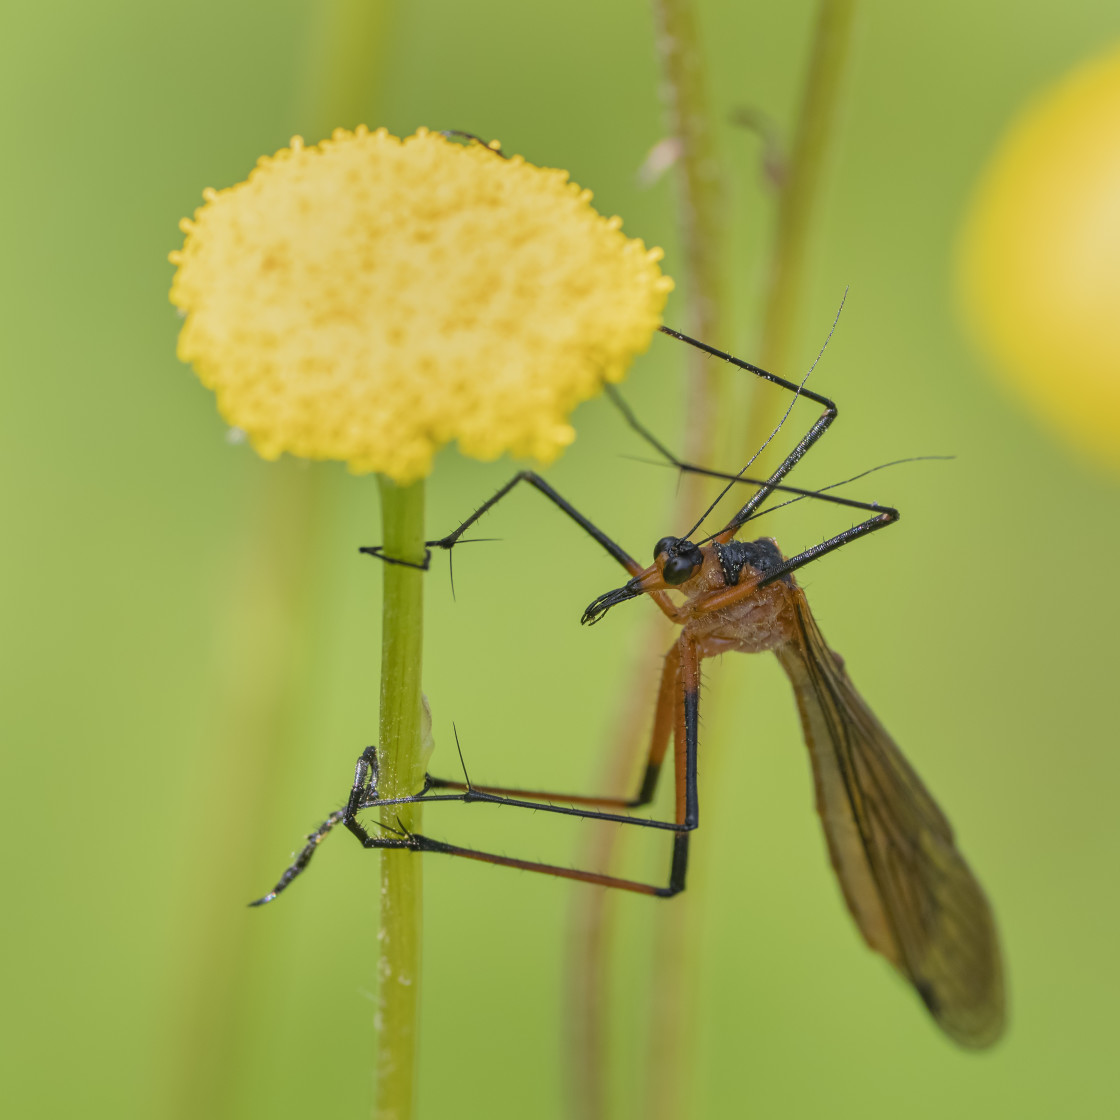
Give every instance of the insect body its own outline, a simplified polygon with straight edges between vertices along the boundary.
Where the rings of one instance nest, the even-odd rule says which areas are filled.
[[[634,580],[644,593],[657,595],[671,588],[684,593],[687,602],[672,615],[682,626],[675,654],[668,659],[663,693],[680,692],[686,699],[698,676],[698,661],[725,653],[773,651],[791,681],[812,763],[817,803],[833,865],[849,908],[869,946],[884,956],[912,983],[939,1025],[962,1046],[982,1047],[993,1043],[1002,1031],[1004,995],[997,937],[987,899],[956,847],[950,825],[896,745],[851,684],[841,658],[827,647],[802,591],[789,572],[773,577],[789,565],[772,540],[715,542],[703,548],[668,537],[657,544],[657,562]]]
[[[274,889],[255,904],[270,901],[301,872],[326,834],[341,822],[367,847],[443,853],[661,897],[673,896],[685,888],[690,833],[699,826],[697,770],[700,661],[727,652],[774,652],[792,683],[812,763],[817,803],[832,862],[848,906],[868,946],[884,956],[915,988],[935,1020],[950,1037],[967,1047],[987,1047],[1000,1036],[1004,1017],[1004,993],[998,942],[988,901],[955,845],[952,828],[896,745],[852,686],[841,659],[827,647],[793,574],[803,565],[899,519],[896,509],[790,486],[783,479],[836,419],[836,405],[826,398],[665,327],[663,332],[822,405],[825,411],[767,480],[724,475],[678,461],[647,433],[610,388],[628,423],[680,468],[729,479],[724,494],[737,482],[754,482],[759,489],[716,535],[692,541],[704,517],[682,537],[663,537],[654,547],[654,564],[644,567],[534,472],[521,471],[449,535],[427,545],[451,550],[467,529],[520,483],[531,485],[565,513],[629,572],[627,583],[596,598],[583,613],[584,623],[597,623],[612,607],[646,596],[681,630],[664,661],[646,767],[634,796],[590,796],[510,789],[428,777],[423,790],[409,798],[378,798],[376,750],[368,747],[359,760],[348,804],[320,827]],[[359,812],[411,801],[485,802],[664,830],[674,835],[668,882],[650,883],[476,851],[379,824],[380,832],[372,835],[358,819]],[[739,542],[737,535],[775,491],[818,498],[870,514],[862,522],[802,552],[786,558],[771,539]],[[629,811],[650,803],[671,741],[676,801],[671,822],[634,816]],[[374,547],[361,550],[393,563],[406,563]]]

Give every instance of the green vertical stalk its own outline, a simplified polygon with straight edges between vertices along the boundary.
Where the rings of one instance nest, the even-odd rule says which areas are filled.
[[[171,1120],[230,1120],[243,1114],[247,1041],[260,1024],[254,1017],[260,1002],[255,935],[261,923],[242,919],[239,910],[251,885],[275,873],[273,808],[282,803],[288,775],[299,772],[307,691],[303,684],[313,626],[315,525],[322,498],[322,474],[290,462],[245,471],[237,531],[226,544],[223,596],[213,606],[212,683],[201,756],[187,772],[190,796],[203,800],[226,826],[216,832],[202,830],[192,846],[188,866],[177,870],[183,909],[177,920],[185,945],[173,1015],[174,1056],[160,1114]]]
[[[679,148],[676,165],[678,213],[685,267],[689,329],[695,336],[714,345],[727,345],[727,254],[725,189],[714,135],[694,0],[653,0],[668,132]],[[683,457],[696,463],[709,461],[722,396],[727,382],[726,370],[697,351],[688,356],[691,370]],[[693,499],[697,486],[689,485]]]
[[[713,128],[694,0],[653,0],[668,135],[678,146],[676,194],[683,255],[688,329],[694,336],[716,345],[729,345],[725,189]],[[568,1040],[572,1072],[568,1112],[582,1120],[602,1120],[609,1115],[609,982],[613,901],[606,892],[586,891],[577,896],[570,919],[573,945],[569,958]],[[647,1081],[657,1102],[657,1115],[683,1115],[684,1081],[682,1054],[687,1036],[684,970],[671,962],[654,992],[657,1049]],[[688,376],[683,456],[693,462],[711,462],[723,403],[728,389],[728,368],[687,347]],[[626,706],[602,776],[603,788],[620,788],[631,778],[644,741],[633,731],[644,722]],[[658,671],[655,651],[665,648],[664,626],[658,617],[651,617],[621,694],[651,702]],[[687,475],[665,524],[687,523],[700,504],[705,485],[698,475]],[[585,848],[586,866],[609,869],[622,838],[622,830],[595,832]],[[688,903],[678,899],[655,917],[660,945],[678,940]]]
[[[415,1114],[417,1074],[422,918],[422,860],[415,852],[386,850],[381,852],[381,892],[376,1029],[377,1039],[375,1120],[410,1120]],[[408,796],[423,785],[421,671],[423,607],[423,571],[399,564],[383,564],[382,649],[378,793],[385,798]],[[424,558],[424,482],[402,487],[380,476],[382,538],[387,556],[417,562]],[[420,832],[420,805],[399,805],[383,814],[384,824],[398,831]]]
[[[653,7],[670,134],[679,146],[676,169],[682,245],[686,266],[689,326],[697,338],[730,347],[725,259],[727,240],[723,191],[693,0],[654,0]],[[855,0],[821,0],[811,60],[787,175],[781,193],[765,313],[761,363],[780,373],[785,369],[803,286],[811,217],[819,191],[848,54]],[[658,917],[653,1021],[658,1024],[651,1045],[647,1116],[682,1116],[687,1098],[691,1006],[688,997],[689,931],[702,878],[702,861],[696,859],[690,892]],[[573,1066],[572,1114],[591,1120],[607,1116],[607,1002],[602,995],[609,970],[608,900],[590,896],[575,912],[570,1020]],[[734,460],[738,456],[715,453],[720,399],[726,390],[710,362],[692,354],[684,458],[700,462]],[[766,396],[764,382],[753,389],[748,454],[753,454],[776,422],[777,400]],[[684,519],[697,505],[695,482],[680,492],[677,521]],[[598,846],[596,866],[609,866],[614,834]],[[711,740],[704,746],[707,775],[720,769]],[[710,696],[706,697],[709,725],[716,725]],[[612,768],[623,772],[625,757],[613,761]],[[640,678],[627,694],[640,692]]]
[[[765,368],[790,378],[791,346],[804,287],[812,220],[821,192],[821,185],[841,100],[841,89],[849,58],[855,0],[821,0],[809,67],[795,135],[778,201],[777,228],[771,261],[758,362]],[[772,430],[788,398],[760,380],[753,389],[746,443],[747,454],[753,454]]]
[[[695,0],[653,0],[664,97],[670,130],[680,146],[676,172],[681,241],[685,256],[688,318],[695,337],[717,346],[732,347],[728,298],[728,219],[722,166],[714,133],[715,118],[709,94]],[[696,961],[689,953],[698,920],[696,872],[689,893],[657,912],[653,926],[656,981],[651,992],[651,1022],[656,1024],[649,1035],[646,1114],[658,1120],[688,1114],[692,1091]],[[725,415],[731,370],[723,363],[710,362],[695,350],[687,355],[691,370],[688,416],[684,442],[686,458],[702,463],[727,461],[721,449],[721,414]],[[691,476],[691,485],[681,487],[671,523],[689,523],[702,503],[707,486],[699,476]],[[705,768],[713,769],[713,742],[705,742]]]

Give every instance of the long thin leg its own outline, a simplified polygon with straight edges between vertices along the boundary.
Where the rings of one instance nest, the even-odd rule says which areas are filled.
[[[633,808],[648,803],[652,798],[670,736],[675,736],[677,762],[676,775],[678,804],[686,795],[684,785],[689,780],[682,761],[686,733],[684,724],[680,722],[680,655],[678,642],[667,656],[661,682],[647,767],[637,797],[632,799],[580,796],[477,786],[472,783],[427,777],[424,790],[419,794],[390,799],[378,798],[375,785],[366,796],[360,796],[357,780],[347,810],[347,826],[353,831],[352,821],[356,811],[402,804],[448,801],[502,805],[575,817],[677,832],[695,827],[695,823],[686,823],[683,812],[677,812],[673,822],[552,804],[552,800],[568,802],[572,805],[613,805],[622,808]],[[462,790],[453,794],[431,794],[426,791],[438,788]],[[695,799],[695,789],[688,795]]]
[[[614,385],[606,385],[605,391],[630,427],[671,465],[682,472],[695,474],[736,484],[763,486],[769,485],[771,492],[780,492],[795,495],[794,501],[809,498],[853,508],[873,510],[881,508],[878,504],[859,501],[827,493],[831,490],[844,485],[896,463],[882,464],[852,477],[815,490],[796,487],[785,484],[771,484],[772,480],[767,481],[737,473],[724,472],[681,460],[647,428],[640,421]],[[914,457],[917,458],[941,458],[940,456]],[[909,462],[909,459],[896,462]]]
[[[459,542],[463,533],[509,493],[520,481],[528,482],[551,501],[598,543],[634,577],[645,569],[618,544],[581,513],[534,471],[520,471],[461,523],[457,529],[443,538],[426,542],[426,554],[423,563],[414,563],[387,556],[381,546],[363,546],[359,551],[386,561],[426,570],[429,566],[432,547],[449,550]],[[652,592],[649,596],[670,621],[679,621],[679,611],[664,592]]]
[[[307,867],[321,842],[338,824],[343,823],[353,831],[351,824],[355,811],[363,800],[376,791],[378,768],[376,746],[370,746],[365,749],[356,764],[355,777],[346,808],[332,812],[322,825],[307,837],[308,842],[285,871],[272,891],[250,903],[255,908],[271,901],[288,886]]]
[[[825,432],[838,415],[838,408],[832,400],[804,387],[779,377],[759,367],[662,325],[661,331],[710,355],[719,358],[788,390],[798,397],[804,397],[825,407],[824,412],[768,479],[729,522],[719,536],[731,535],[748,520],[785,477]],[[686,536],[690,536],[734,484],[730,482]]]
[[[503,866],[541,873],[659,897],[671,897],[685,890],[690,832],[697,827],[699,818],[697,779],[698,715],[699,672],[697,647],[683,637],[680,642],[680,672],[675,675],[674,704],[675,767],[677,780],[675,823],[650,822],[675,829],[675,834],[668,885],[661,886],[533,861],[521,860],[452,845],[417,834],[410,834],[403,838],[368,835],[357,820],[347,822],[348,827],[361,838],[364,847],[375,849],[405,849],[421,852],[439,852]],[[642,823],[639,819],[566,810],[571,815],[635,824]],[[454,797],[418,798],[401,800],[492,800],[469,792]],[[557,807],[502,799],[500,803],[547,810],[565,811]],[[369,804],[384,806],[395,802],[383,801]]]
[[[451,789],[471,792],[476,795],[494,795],[485,799],[494,803],[525,804],[520,799],[549,802],[557,801],[569,804],[633,809],[646,806],[653,800],[662,763],[674,730],[674,709],[680,666],[679,644],[674,643],[665,658],[658,695],[646,766],[637,793],[631,797],[575,795],[566,793],[484,785],[429,776],[426,789]]]
[[[789,559],[767,574],[758,586],[765,586],[837,549],[854,540],[886,527],[898,521],[900,516],[899,512],[891,507],[879,507],[880,511],[878,515],[803,551]]]
[[[520,482],[528,482],[559,508],[599,544],[633,576],[644,569],[624,548],[608,536],[566,500],[539,475],[531,471],[521,471],[500,488],[495,494],[480,506],[451,533],[442,538],[425,542],[428,549],[435,548],[449,550],[458,543],[464,532],[507,495]],[[380,558],[388,562],[401,564],[426,570],[430,561],[430,551],[422,563],[413,563],[386,556],[381,546],[367,546],[360,549],[362,553]]]
[[[649,759],[637,801],[642,804],[651,799],[671,732],[675,743],[676,809],[672,822],[575,809],[490,794],[472,786],[457,794],[430,795],[426,792],[438,780],[428,779],[421,794],[391,799],[378,799],[376,748],[368,747],[357,762],[353,786],[345,809],[337,811],[317,830],[272,891],[249,905],[258,906],[271,901],[305,869],[322,838],[341,822],[368,848],[405,849],[420,852],[438,852],[660,897],[671,897],[684,889],[688,854],[688,833],[698,826],[697,755],[698,719],[698,676],[696,647],[688,642],[683,652],[677,645],[667,658],[661,684]],[[668,886],[661,886],[533,861],[520,860],[448,844],[417,834],[372,836],[356,817],[361,810],[432,801],[486,802],[675,832]]]
[[[283,873],[275,887],[263,896],[249,903],[250,907],[259,907],[273,900],[300,874],[306,869],[321,842],[334,827],[345,820],[345,810],[337,810],[331,814],[321,826],[307,837],[308,843],[296,856],[293,862]]]

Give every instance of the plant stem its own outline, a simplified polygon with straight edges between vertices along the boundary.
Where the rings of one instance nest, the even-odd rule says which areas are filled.
[[[422,920],[422,860],[415,852],[386,850],[381,852],[381,906],[378,965],[376,1091],[375,1117],[379,1120],[410,1120],[415,1114]],[[400,797],[417,791],[423,785],[421,672],[423,571],[398,564],[383,564],[382,648],[378,791],[381,797]],[[382,539],[388,556],[418,562],[424,557],[424,482],[402,487],[380,476]],[[395,830],[420,831],[420,805],[399,805],[383,816],[384,823]]]
[[[261,985],[252,924],[231,919],[248,885],[275,873],[273,816],[293,774],[300,775],[303,745],[297,729],[303,726],[307,700],[304,681],[314,609],[313,559],[323,475],[289,462],[246,470],[237,531],[227,543],[224,595],[213,608],[213,683],[203,749],[184,776],[191,797],[205,801],[227,826],[218,831],[201,830],[187,866],[175,871],[184,912],[177,917],[188,948],[180,963],[181,981],[174,1019],[176,1060],[162,1113],[171,1120],[192,1120],[201,1115],[226,1120],[240,1115],[247,1041],[259,1024],[253,1017]]]
[[[671,130],[681,146],[676,169],[680,231],[687,267],[688,321],[695,336],[716,346],[731,346],[728,307],[727,216],[721,163],[714,138],[714,117],[708,92],[694,0],[654,0],[665,104]],[[690,997],[695,985],[696,963],[686,952],[698,918],[695,872],[692,891],[657,912],[653,925],[655,977],[650,997],[650,1019],[655,1025],[648,1036],[646,1114],[654,1119],[687,1115],[691,1094],[695,1002]],[[720,416],[725,415],[731,370],[695,351],[688,356],[691,364],[688,417],[684,443],[686,460],[702,463],[723,462]],[[689,523],[703,502],[705,481],[693,474],[690,485],[680,487],[670,524]],[[711,768],[714,743],[706,743],[705,766]]]
[[[670,134],[680,146],[677,168],[680,227],[686,266],[689,328],[703,340],[727,346],[726,235],[720,165],[715,150],[694,9],[689,0],[655,0],[654,9]],[[768,369],[784,370],[803,286],[810,220],[819,188],[847,54],[855,0],[822,0],[796,138],[781,195],[766,307],[761,362]],[[572,1112],[583,1120],[598,1120],[608,1114],[608,982],[609,972],[611,899],[597,891],[577,898],[574,910],[569,1019],[570,1051],[573,1062]],[[702,876],[698,864],[689,893],[658,917],[653,1021],[658,1025],[651,1043],[647,1116],[681,1116],[687,1090],[690,1006],[686,995],[688,958],[681,954]],[[712,461],[720,399],[726,386],[692,357],[684,458],[699,462]],[[753,389],[748,454],[755,452],[776,421],[778,400],[765,395],[766,383],[758,382]],[[640,745],[633,734],[622,737],[609,764],[610,789],[632,768]],[[608,867],[619,837],[613,832],[589,847],[595,866]],[[628,696],[647,693],[648,657],[637,657]],[[680,490],[677,521],[683,521],[696,504],[696,487],[687,485]],[[719,767],[710,742],[704,745],[708,779]]]
[[[791,376],[791,342],[804,287],[812,217],[818,201],[827,156],[841,100],[840,91],[848,61],[855,0],[821,0],[810,62],[793,145],[779,197],[776,235],[771,261],[758,362],[765,368],[786,377]],[[765,382],[759,381],[754,385],[745,447],[748,454],[754,454],[776,423],[785,398]]]
[[[654,0],[653,7],[662,75],[662,89],[669,134],[680,146],[676,164],[678,210],[687,286],[689,331],[713,345],[725,345],[727,288],[725,191],[714,137],[696,16],[692,0]],[[691,355],[684,458],[694,462],[707,461],[717,420],[719,401],[727,378],[725,370],[695,350]]]
[[[688,331],[707,342],[728,344],[725,193],[713,132],[695,10],[691,0],[655,0],[654,9],[668,132],[679,148],[676,164],[678,214],[685,264]],[[610,933],[615,901],[609,892],[585,891],[575,897],[570,922],[568,1045],[573,1072],[568,1111],[581,1120],[603,1120],[608,1114]],[[623,788],[633,777],[641,749],[642,707],[652,703],[660,654],[668,639],[659,616],[650,618],[621,691],[629,699],[620,714],[601,777],[603,788]],[[683,456],[692,462],[709,462],[728,381],[728,370],[689,347],[685,356],[689,371]],[[679,1053],[673,1052],[688,1031],[670,1016],[683,1005],[684,972],[674,967],[655,998],[665,997],[670,1019],[658,1019],[656,1033],[668,1053],[658,1057],[653,1074],[659,1088],[668,1087],[661,1111],[671,1115],[683,1091]],[[621,829],[593,833],[584,847],[586,865],[608,869],[623,838]],[[684,523],[695,513],[705,487],[698,475],[687,475],[665,524]],[[654,919],[659,929],[684,921],[684,903],[679,899]]]

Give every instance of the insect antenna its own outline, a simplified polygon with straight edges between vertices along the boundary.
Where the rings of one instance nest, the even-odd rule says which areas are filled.
[[[680,460],[640,421],[614,385],[607,385],[604,390],[631,428],[662,455],[662,460],[622,454],[621,458],[651,466],[673,466],[682,474],[687,472],[735,483],[762,486],[767,485],[767,480],[750,477],[740,472],[734,474],[697,465]],[[814,498],[831,503],[865,509],[868,504],[827,494],[827,492],[856,481],[880,470],[910,462],[954,459],[953,455],[926,455],[908,457],[875,466],[848,478],[816,489],[796,487],[786,484],[773,484],[771,490],[797,495],[792,499],[751,515],[750,520],[755,520],[760,514],[806,498]]]
[[[734,484],[761,455],[784,426],[806,383],[818,364],[833,336],[848,295],[848,287],[846,289],[829,332],[816,357],[796,388],[789,404],[777,425],[759,448],[737,474],[735,480],[729,481],[689,531],[684,535],[684,539],[691,539],[693,533],[698,529],[731,489]],[[738,366],[769,377],[767,372],[733,357],[701,345],[697,348],[705,350],[714,356],[720,356]],[[660,330],[684,341],[694,342],[662,326]]]
[[[807,498],[812,498],[844,505],[850,505],[862,508],[874,507],[875,503],[866,503],[843,499],[825,493],[868,476],[881,470],[908,463],[927,461],[951,461],[957,457],[952,455],[926,455],[909,457],[884,463],[865,470],[847,479],[833,483],[816,490],[806,491],[775,505],[767,507],[751,515],[750,520],[756,520],[764,514],[772,512]],[[794,488],[781,488],[789,491]],[[705,540],[714,539],[710,537]]]

